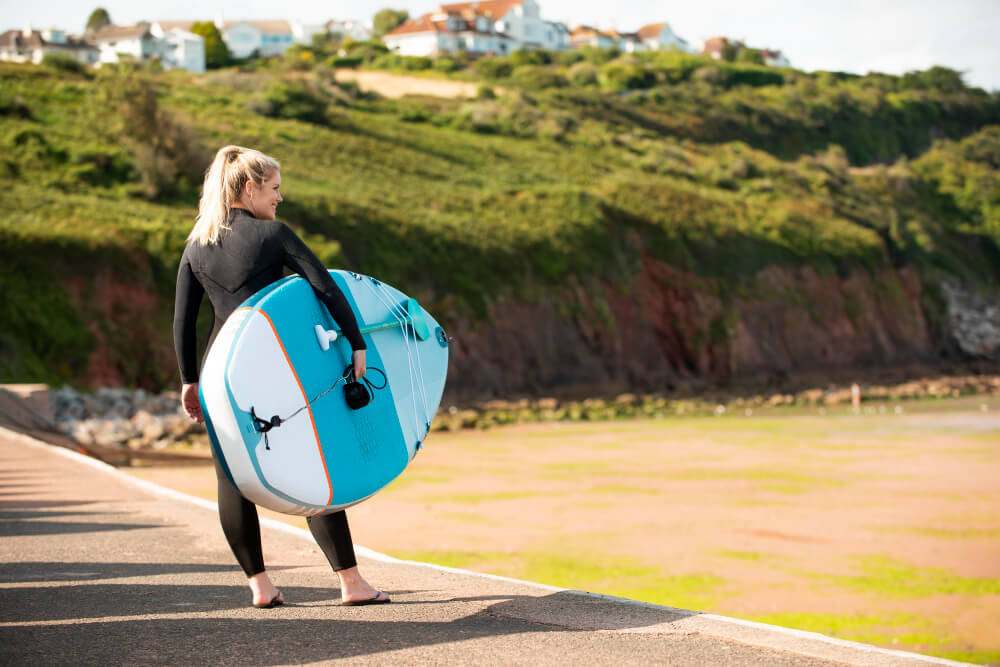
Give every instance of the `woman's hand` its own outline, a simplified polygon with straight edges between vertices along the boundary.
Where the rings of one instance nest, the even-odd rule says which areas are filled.
[[[181,397],[181,403],[187,415],[194,421],[200,423],[204,422],[198,392],[198,383],[182,384]]]
[[[356,380],[360,380],[366,373],[366,350],[355,350],[352,356],[353,372]]]

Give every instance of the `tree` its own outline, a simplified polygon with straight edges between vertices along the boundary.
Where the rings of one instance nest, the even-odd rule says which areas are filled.
[[[89,34],[97,31],[106,26],[111,25],[111,20],[109,14],[105,8],[98,7],[89,15],[86,25],[85,32]]]
[[[373,32],[375,37],[380,37],[396,28],[408,19],[409,15],[407,10],[396,10],[389,8],[385,8],[376,13],[373,18]]]
[[[759,49],[743,48],[738,53],[736,58],[737,62],[761,65],[765,65],[765,61],[762,53]]]
[[[199,35],[204,39],[206,68],[217,68],[226,66],[232,59],[231,53],[216,25],[208,21],[202,21],[191,24],[190,32]]]
[[[720,53],[721,59],[726,62],[731,62],[735,61],[741,49],[743,48],[741,44],[732,42],[726,42],[723,46]]]

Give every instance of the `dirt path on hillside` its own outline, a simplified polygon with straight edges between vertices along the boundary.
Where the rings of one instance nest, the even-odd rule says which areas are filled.
[[[476,96],[479,84],[443,79],[433,79],[401,75],[377,71],[360,71],[352,69],[342,68],[335,71],[336,79],[342,81],[355,81],[363,91],[371,91],[387,98],[398,98],[407,95],[422,95],[451,98],[471,98]]]

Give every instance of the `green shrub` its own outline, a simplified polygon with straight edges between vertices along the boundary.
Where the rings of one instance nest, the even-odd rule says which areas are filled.
[[[572,49],[569,50],[557,52],[556,57],[556,61],[561,65],[569,67],[585,59],[585,54],[578,50]]]
[[[617,47],[604,49],[593,46],[585,46],[579,50],[586,61],[596,65],[602,65],[612,61],[620,56],[621,52]]]
[[[650,87],[656,83],[656,74],[642,65],[613,62],[603,66],[600,71],[600,80],[602,85],[613,90],[640,89]]]
[[[424,71],[432,68],[434,63],[432,59],[428,57],[416,56],[401,56],[401,64],[403,69],[409,71]]]
[[[295,119],[318,124],[326,123],[329,98],[315,87],[303,81],[297,80],[285,80],[273,84],[268,90],[262,100],[252,100],[250,109],[265,116],[290,119]]]
[[[461,66],[454,59],[446,57],[438,57],[433,64],[433,68],[437,71],[448,73],[461,69]]]
[[[87,70],[86,65],[69,55],[59,53],[49,52],[44,54],[41,61],[41,65],[57,70],[79,74],[84,74]]]
[[[511,76],[513,69],[510,63],[506,58],[498,57],[484,57],[476,62],[474,67],[477,74],[482,77],[489,79],[502,79]]]
[[[6,89],[0,87],[0,117],[16,118],[28,120],[33,119],[33,114],[31,108],[24,102],[23,98],[17,95],[13,95]]]
[[[341,68],[357,69],[363,62],[363,57],[359,56],[333,56],[327,62],[327,66],[334,69]]]
[[[541,66],[533,66],[527,65],[516,68],[511,76],[511,80],[513,84],[527,89],[536,90],[551,88],[565,87],[568,83],[567,78],[552,69]]]
[[[597,67],[590,63],[586,62],[578,62],[570,67],[567,73],[567,77],[572,84],[576,86],[592,86],[598,84],[599,71]]]
[[[551,64],[553,60],[552,55],[549,51],[543,50],[531,50],[517,49],[509,55],[509,61],[512,67],[517,68],[532,65],[546,65]]]

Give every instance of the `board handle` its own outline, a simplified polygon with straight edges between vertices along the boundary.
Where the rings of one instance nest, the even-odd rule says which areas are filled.
[[[331,342],[335,341],[338,337],[338,332],[335,330],[327,330],[321,325],[317,324],[314,328],[318,343],[320,347],[324,352],[329,350]]]

